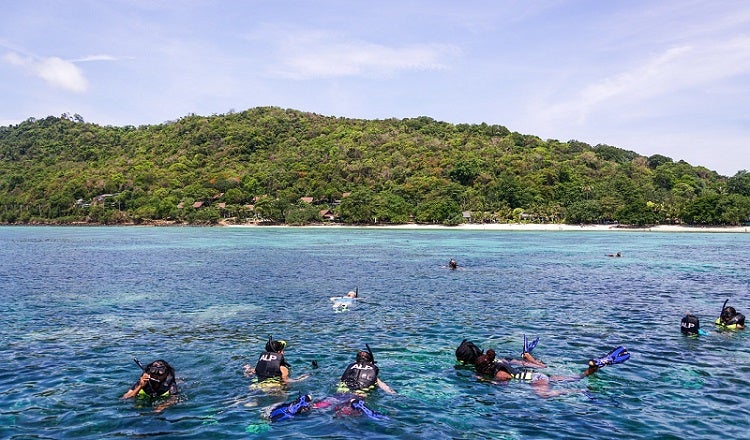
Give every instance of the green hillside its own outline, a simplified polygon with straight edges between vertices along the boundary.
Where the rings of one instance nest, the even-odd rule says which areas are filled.
[[[650,224],[745,224],[750,216],[750,175],[745,170],[731,177],[659,155],[648,157],[608,145],[593,146],[572,140],[565,142],[516,133],[497,125],[450,124],[425,117],[408,119],[364,120],[333,117],[269,107],[207,117],[192,115],[160,125],[113,127],[87,123],[78,115],[28,120],[15,126],[0,127],[0,223],[139,223],[160,221],[208,224],[223,220],[302,224],[325,220],[353,224],[386,223],[536,222]]]

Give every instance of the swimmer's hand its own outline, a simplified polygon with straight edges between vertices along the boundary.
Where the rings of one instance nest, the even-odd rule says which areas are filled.
[[[247,364],[243,366],[244,371],[244,375],[247,377],[249,377],[255,374],[255,369],[253,368],[248,364]]]

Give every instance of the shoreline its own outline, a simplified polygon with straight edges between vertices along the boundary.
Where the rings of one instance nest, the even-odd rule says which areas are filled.
[[[540,231],[555,232],[568,231],[621,232],[658,232],[681,233],[750,233],[750,226],[708,226],[704,227],[673,225],[663,225],[636,227],[613,225],[578,225],[556,224],[523,224],[519,223],[497,224],[464,224],[453,226],[434,224],[417,224],[413,223],[396,225],[350,225],[336,224],[288,225],[231,224],[230,224],[223,223],[219,226],[234,228],[257,228],[270,227],[293,228],[357,228],[370,229],[433,230],[502,231]]]

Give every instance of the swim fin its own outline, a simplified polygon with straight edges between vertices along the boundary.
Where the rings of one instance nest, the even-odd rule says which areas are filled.
[[[358,410],[368,417],[374,420],[382,420],[387,419],[387,416],[374,411],[366,406],[362,399],[353,399],[350,404],[352,409]]]
[[[608,365],[612,365],[622,363],[628,360],[631,356],[629,352],[622,346],[618,346],[607,354],[607,355],[601,358],[595,359],[591,359],[588,364],[593,367],[595,366],[600,368]]]
[[[530,342],[528,342],[527,337],[524,333],[523,337],[524,341],[524,345],[522,354],[525,353],[531,353],[531,352],[537,345],[539,341],[539,337]]]
[[[270,413],[270,419],[273,421],[279,421],[289,419],[303,411],[310,410],[312,398],[310,395],[300,395],[297,399],[292,402],[282,404],[273,409]]]

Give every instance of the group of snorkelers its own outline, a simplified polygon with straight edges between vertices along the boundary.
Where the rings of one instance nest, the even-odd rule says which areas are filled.
[[[523,351],[519,360],[508,358],[498,359],[494,350],[490,348],[485,352],[472,343],[464,339],[456,350],[457,368],[467,367],[475,369],[479,377],[492,381],[507,381],[513,379],[531,382],[537,394],[543,397],[552,397],[571,392],[567,390],[551,391],[551,382],[578,380],[592,374],[604,366],[622,363],[631,357],[625,348],[619,346],[602,358],[592,359],[581,375],[567,377],[546,375],[535,371],[547,366],[530,353],[538,344],[539,338],[529,342],[524,334]],[[272,407],[267,414],[271,421],[284,420],[317,408],[331,408],[339,415],[363,415],[379,420],[387,417],[367,407],[364,400],[370,392],[378,388],[389,394],[397,393],[379,377],[379,370],[369,345],[365,344],[367,350],[359,350],[354,361],[347,366],[341,375],[336,394],[315,402],[309,394],[301,395],[293,401]],[[121,398],[137,397],[159,402],[154,411],[160,411],[176,402],[178,392],[174,370],[165,360],[157,360],[144,367],[136,360],[143,373],[139,379]],[[310,376],[306,374],[294,379],[290,378],[290,367],[284,356],[286,341],[269,338],[254,367],[248,364],[244,366],[245,377],[253,377],[254,386],[262,389],[303,380]]]
[[[720,328],[731,330],[741,330],[745,328],[745,316],[741,313],[731,306],[727,306],[728,298],[724,303],[719,317],[713,323]],[[708,333],[705,330],[700,328],[699,318],[687,311],[685,316],[681,319],[680,326],[682,334],[690,336],[706,335]]]
[[[605,366],[623,363],[630,358],[630,353],[622,346],[616,347],[603,357],[591,359],[585,369],[579,374],[570,376],[550,376],[537,371],[548,366],[532,354],[532,350],[539,344],[539,338],[530,341],[524,334],[520,359],[498,358],[494,349],[483,350],[465,338],[455,351],[458,368],[472,368],[483,381],[498,382],[517,380],[529,382],[540,397],[552,397],[573,392],[587,391],[571,389],[553,390],[552,383],[576,381],[593,374]],[[390,394],[397,394],[394,390],[379,378],[379,370],[369,345],[365,344],[367,350],[359,350],[354,361],[342,372],[336,394],[314,403],[310,395],[301,395],[293,401],[279,405],[271,409],[268,415],[272,421],[283,420],[315,408],[333,408],[336,413],[346,415],[363,414],[374,419],[380,419],[386,417],[368,408],[363,399],[372,391],[378,388]],[[142,372],[138,381],[121,397],[125,399],[136,397],[154,400],[157,412],[177,402],[178,389],[174,367],[162,359],[156,360],[145,366],[135,359]],[[301,375],[295,379],[290,378],[290,366],[284,356],[286,342],[270,336],[254,367],[244,365],[245,377],[254,377],[255,384],[262,389],[267,386],[281,385],[306,379],[310,374]],[[744,329],[745,316],[727,304],[728,300],[723,304],[720,316],[714,321],[718,327],[735,330]],[[681,333],[688,335],[707,334],[700,327],[698,318],[688,312],[681,322]],[[350,297],[357,298],[355,291]]]
[[[379,370],[370,347],[366,343],[366,350],[358,351],[354,362],[348,365],[341,376],[336,394],[315,403],[309,395],[301,395],[295,401],[277,406],[270,411],[269,418],[274,421],[282,420],[314,408],[324,408],[333,407],[337,414],[363,414],[376,419],[385,417],[365,406],[364,399],[368,393],[378,388],[390,394],[397,394],[392,388],[379,378]],[[160,402],[154,409],[158,412],[175,403],[179,390],[176,383],[174,370],[165,360],[157,360],[144,367],[136,360],[143,372],[139,380],[121,397],[125,399],[137,397]],[[244,373],[246,377],[254,377],[255,385],[262,389],[307,379],[308,375],[302,375],[295,379],[290,378],[290,365],[283,356],[287,341],[269,338],[263,351],[260,355],[255,366],[244,365]]]
[[[490,348],[485,352],[473,343],[465,339],[461,343],[456,350],[457,368],[474,368],[477,374],[485,380],[498,381],[520,380],[529,382],[537,394],[542,397],[553,397],[583,390],[552,390],[551,385],[555,382],[566,382],[579,380],[597,372],[600,368],[625,362],[630,358],[630,353],[622,346],[617,347],[601,358],[595,358],[590,360],[587,367],[582,373],[572,376],[549,376],[535,370],[548,367],[545,363],[530,354],[540,341],[538,337],[530,342],[524,334],[523,348],[520,359],[506,358],[497,358],[494,349]]]

